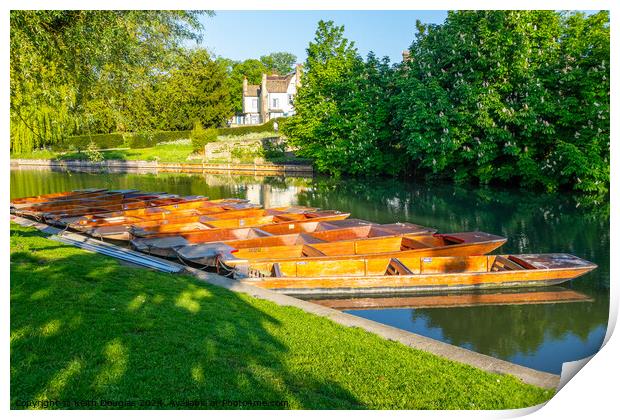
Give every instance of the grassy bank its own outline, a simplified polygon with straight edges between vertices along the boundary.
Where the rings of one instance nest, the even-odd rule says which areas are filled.
[[[180,140],[169,143],[161,143],[152,147],[136,148],[119,148],[112,150],[100,149],[101,157],[106,160],[133,160],[158,161],[170,163],[202,163],[202,156],[195,154],[190,140]],[[62,160],[89,160],[88,154],[84,151],[55,151],[43,149],[30,152],[10,154],[12,159],[39,159]],[[261,158],[268,162],[281,163],[301,161],[299,158],[266,156],[260,153],[240,153],[236,158],[242,163],[253,163],[255,158]],[[240,142],[246,140],[260,140],[261,138],[278,136],[272,132],[265,133],[252,133],[236,136],[227,135],[219,137],[218,142],[222,144]],[[210,159],[209,163],[226,163],[230,160],[222,159]]]
[[[554,392],[523,384],[515,378],[491,374],[395,343],[358,329],[344,327],[292,307],[281,307],[269,302],[202,283],[190,277],[169,275],[121,265],[110,258],[90,253],[46,239],[38,231],[11,224],[11,407],[16,408],[25,401],[48,399],[63,400],[123,400],[205,401],[238,400],[286,401],[290,408],[494,409],[523,407],[541,403],[551,397]]]

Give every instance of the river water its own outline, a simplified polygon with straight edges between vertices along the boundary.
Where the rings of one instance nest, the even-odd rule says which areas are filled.
[[[14,169],[10,173],[11,198],[89,187],[128,188],[185,195],[202,194],[214,199],[229,197],[245,198],[268,207],[295,204],[350,212],[352,217],[381,223],[408,222],[434,227],[440,232],[485,231],[506,237],[509,241],[497,252],[506,253],[531,253],[564,252],[573,254],[598,264],[598,269],[559,288],[493,294],[491,301],[481,294],[438,296],[422,299],[363,299],[327,300],[322,303],[356,315],[536,369],[559,374],[563,362],[584,358],[600,349],[606,331],[609,303],[609,268],[610,250],[609,201],[596,202],[576,195],[531,193],[519,190],[480,188],[390,180],[333,180],[321,178],[295,178],[189,174],[113,174]],[[537,296],[545,303],[525,304],[523,297]]]

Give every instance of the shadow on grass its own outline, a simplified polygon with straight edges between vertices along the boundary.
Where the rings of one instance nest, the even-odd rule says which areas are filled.
[[[361,405],[346,389],[328,379],[292,373],[286,363],[287,346],[268,331],[281,325],[281,321],[258,309],[240,295],[215,287],[208,287],[193,279],[120,266],[109,259],[64,249],[61,256],[49,263],[30,253],[36,246],[27,251],[13,250],[11,269],[11,408],[22,408],[26,401],[45,400],[78,401],[149,401],[153,404],[141,408],[172,408],[159,403],[193,401],[284,401],[294,408],[355,408]],[[217,405],[211,408],[232,408],[225,405]],[[275,404],[260,408],[281,408]]]

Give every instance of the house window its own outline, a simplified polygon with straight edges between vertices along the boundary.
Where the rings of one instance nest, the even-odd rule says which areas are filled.
[[[257,110],[258,108],[258,99],[252,99],[252,110]]]
[[[274,109],[278,109],[279,107],[279,99],[277,98],[273,98],[272,103],[272,108]]]
[[[293,105],[293,96],[292,94],[288,94],[288,103],[291,105]]]

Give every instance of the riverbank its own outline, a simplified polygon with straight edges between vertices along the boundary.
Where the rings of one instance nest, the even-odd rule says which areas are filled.
[[[343,327],[323,318],[199,282],[191,277],[167,275],[123,266],[110,258],[92,254],[48,240],[35,230],[11,225],[11,405],[15,409],[20,401],[48,399],[73,400],[236,400],[287,401],[288,408],[328,408],[495,409],[524,407],[541,403],[551,397],[554,392],[523,384],[515,378],[492,374],[395,343],[358,329]]]
[[[167,162],[136,160],[104,160],[97,162],[85,160],[28,159],[11,159],[11,167],[44,168],[66,170],[92,170],[123,173],[129,171],[158,173],[159,172],[200,173],[220,173],[266,175],[301,176],[313,176],[313,169],[312,165],[264,163],[260,164],[226,163],[191,163],[183,162],[171,163]]]

